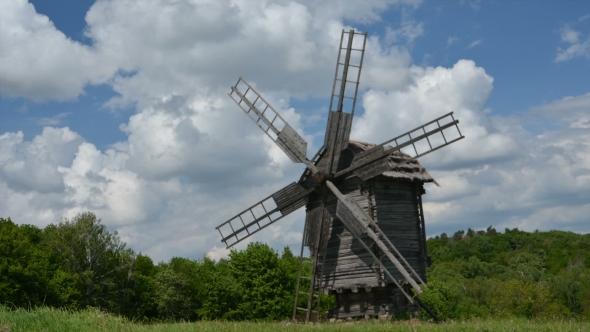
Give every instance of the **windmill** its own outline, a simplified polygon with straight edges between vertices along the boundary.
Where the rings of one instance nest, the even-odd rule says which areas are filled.
[[[417,309],[419,304],[436,317],[418,297],[426,286],[425,268],[429,261],[427,250],[421,196],[424,192],[423,183],[434,181],[416,159],[463,138],[452,112],[378,145],[349,140],[365,49],[367,34],[342,30],[325,136],[324,144],[311,159],[307,159],[307,143],[256,90],[241,77],[228,95],[287,155],[293,162],[305,164],[306,168],[299,181],[290,184],[236,215],[216,228],[222,237],[221,241],[229,248],[300,208],[306,205],[306,216],[302,242],[293,318],[301,311],[305,314],[305,321],[319,320],[320,292],[336,294],[337,307],[330,310],[327,316],[337,318],[388,315]],[[311,279],[306,282],[301,272],[305,263],[311,264]],[[298,306],[300,295],[307,299],[306,307]],[[310,259],[304,259],[304,248],[309,250]]]

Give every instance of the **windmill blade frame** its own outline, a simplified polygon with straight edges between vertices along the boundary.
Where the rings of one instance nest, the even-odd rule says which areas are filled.
[[[462,134],[458,126],[459,120],[454,118],[454,111],[440,117],[376,146],[359,154],[354,157],[350,166],[336,173],[333,177],[338,178],[351,174],[359,177],[365,181],[381,173],[402,164],[391,165],[385,158],[396,151],[399,151],[407,147],[412,146],[408,153],[410,158],[406,162],[416,159],[465,138]],[[459,136],[449,141],[444,134],[444,130],[455,126]],[[440,132],[444,143],[433,146],[429,138]],[[422,141],[428,143],[428,149],[419,151],[415,144]],[[434,125],[436,128],[426,131],[426,127]],[[385,146],[387,144],[395,142],[396,146]],[[442,120],[450,121],[441,125]],[[411,136],[414,132],[414,137]]]
[[[221,241],[229,248],[233,246],[302,207],[306,204],[308,195],[316,188],[308,189],[297,183],[293,182],[285,187],[248,208],[216,227],[222,238]]]
[[[307,159],[307,143],[288,123],[256,90],[241,77],[239,77],[237,84],[231,87],[231,92],[227,94],[269,138],[278,145],[293,162],[298,163],[304,163],[314,174],[318,172],[317,167]],[[247,86],[246,90],[243,92],[238,89],[240,82]],[[250,91],[255,95],[254,101],[250,101],[247,96]],[[259,108],[263,108],[262,112]],[[269,112],[270,118],[267,115]],[[283,124],[281,129],[281,123]]]
[[[351,130],[353,117],[356,105],[359,84],[366,43],[367,33],[359,33],[352,30],[346,32],[342,30],[340,45],[336,66],[335,75],[330,102],[328,119],[324,139],[324,144],[327,148],[329,161],[327,170],[324,170],[328,173],[334,173],[338,163],[337,160],[341,151],[347,147]],[[363,40],[362,44],[362,48],[353,48],[354,36],[362,36]],[[358,61],[352,64],[351,59],[353,52],[360,53]],[[353,95],[350,95],[351,91],[347,89],[350,84],[354,89]],[[356,68],[356,78],[354,73],[349,73],[350,68]],[[348,33],[347,45],[343,48],[345,41],[344,36]],[[345,50],[344,58],[344,62],[341,62],[342,50]],[[346,99],[351,101],[345,105]],[[337,97],[337,103],[333,103]]]

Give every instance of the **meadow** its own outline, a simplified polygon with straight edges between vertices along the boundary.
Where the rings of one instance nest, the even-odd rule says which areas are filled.
[[[434,332],[453,331],[553,331],[590,331],[590,323],[586,321],[566,320],[531,320],[523,318],[503,319],[472,319],[461,321],[449,321],[439,324],[417,320],[393,321],[362,320],[315,324],[297,324],[287,321],[277,322],[209,321],[166,323],[148,323],[134,322],[122,317],[105,313],[97,309],[87,309],[79,311],[71,311],[46,307],[29,310],[21,308],[15,309],[0,306],[0,332],[42,332],[87,331],[91,332],[122,331],[136,332],[145,331],[171,332],[190,331],[233,331],[238,332],[261,331],[324,331],[328,332],[337,331],[430,331]]]

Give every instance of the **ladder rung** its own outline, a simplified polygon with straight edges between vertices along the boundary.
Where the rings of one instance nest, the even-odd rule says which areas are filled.
[[[360,66],[358,65],[353,65],[349,63],[349,65],[347,66],[351,67],[360,68]],[[339,61],[338,65],[345,65],[344,63],[340,63]]]
[[[301,294],[309,296],[309,293],[301,291],[299,291],[299,294]],[[317,298],[319,297],[319,295],[314,293],[313,296]]]

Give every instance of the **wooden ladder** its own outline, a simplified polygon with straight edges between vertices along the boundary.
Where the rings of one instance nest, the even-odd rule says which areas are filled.
[[[320,310],[322,285],[324,273],[324,268],[327,251],[327,237],[329,222],[327,218],[320,218],[321,222],[316,225],[307,225],[317,227],[305,227],[301,245],[300,260],[295,297],[293,315],[293,320],[296,321],[298,312],[305,311],[305,324],[311,321],[319,323],[321,314]],[[312,244],[308,247],[310,254],[310,258],[305,258],[304,255],[306,244],[306,240],[310,234],[307,233],[311,230],[317,233]],[[299,295],[307,296],[307,303],[306,307],[298,307]],[[311,267],[311,277],[303,276],[303,272],[304,264]],[[302,291],[302,280],[309,280],[309,289]]]

